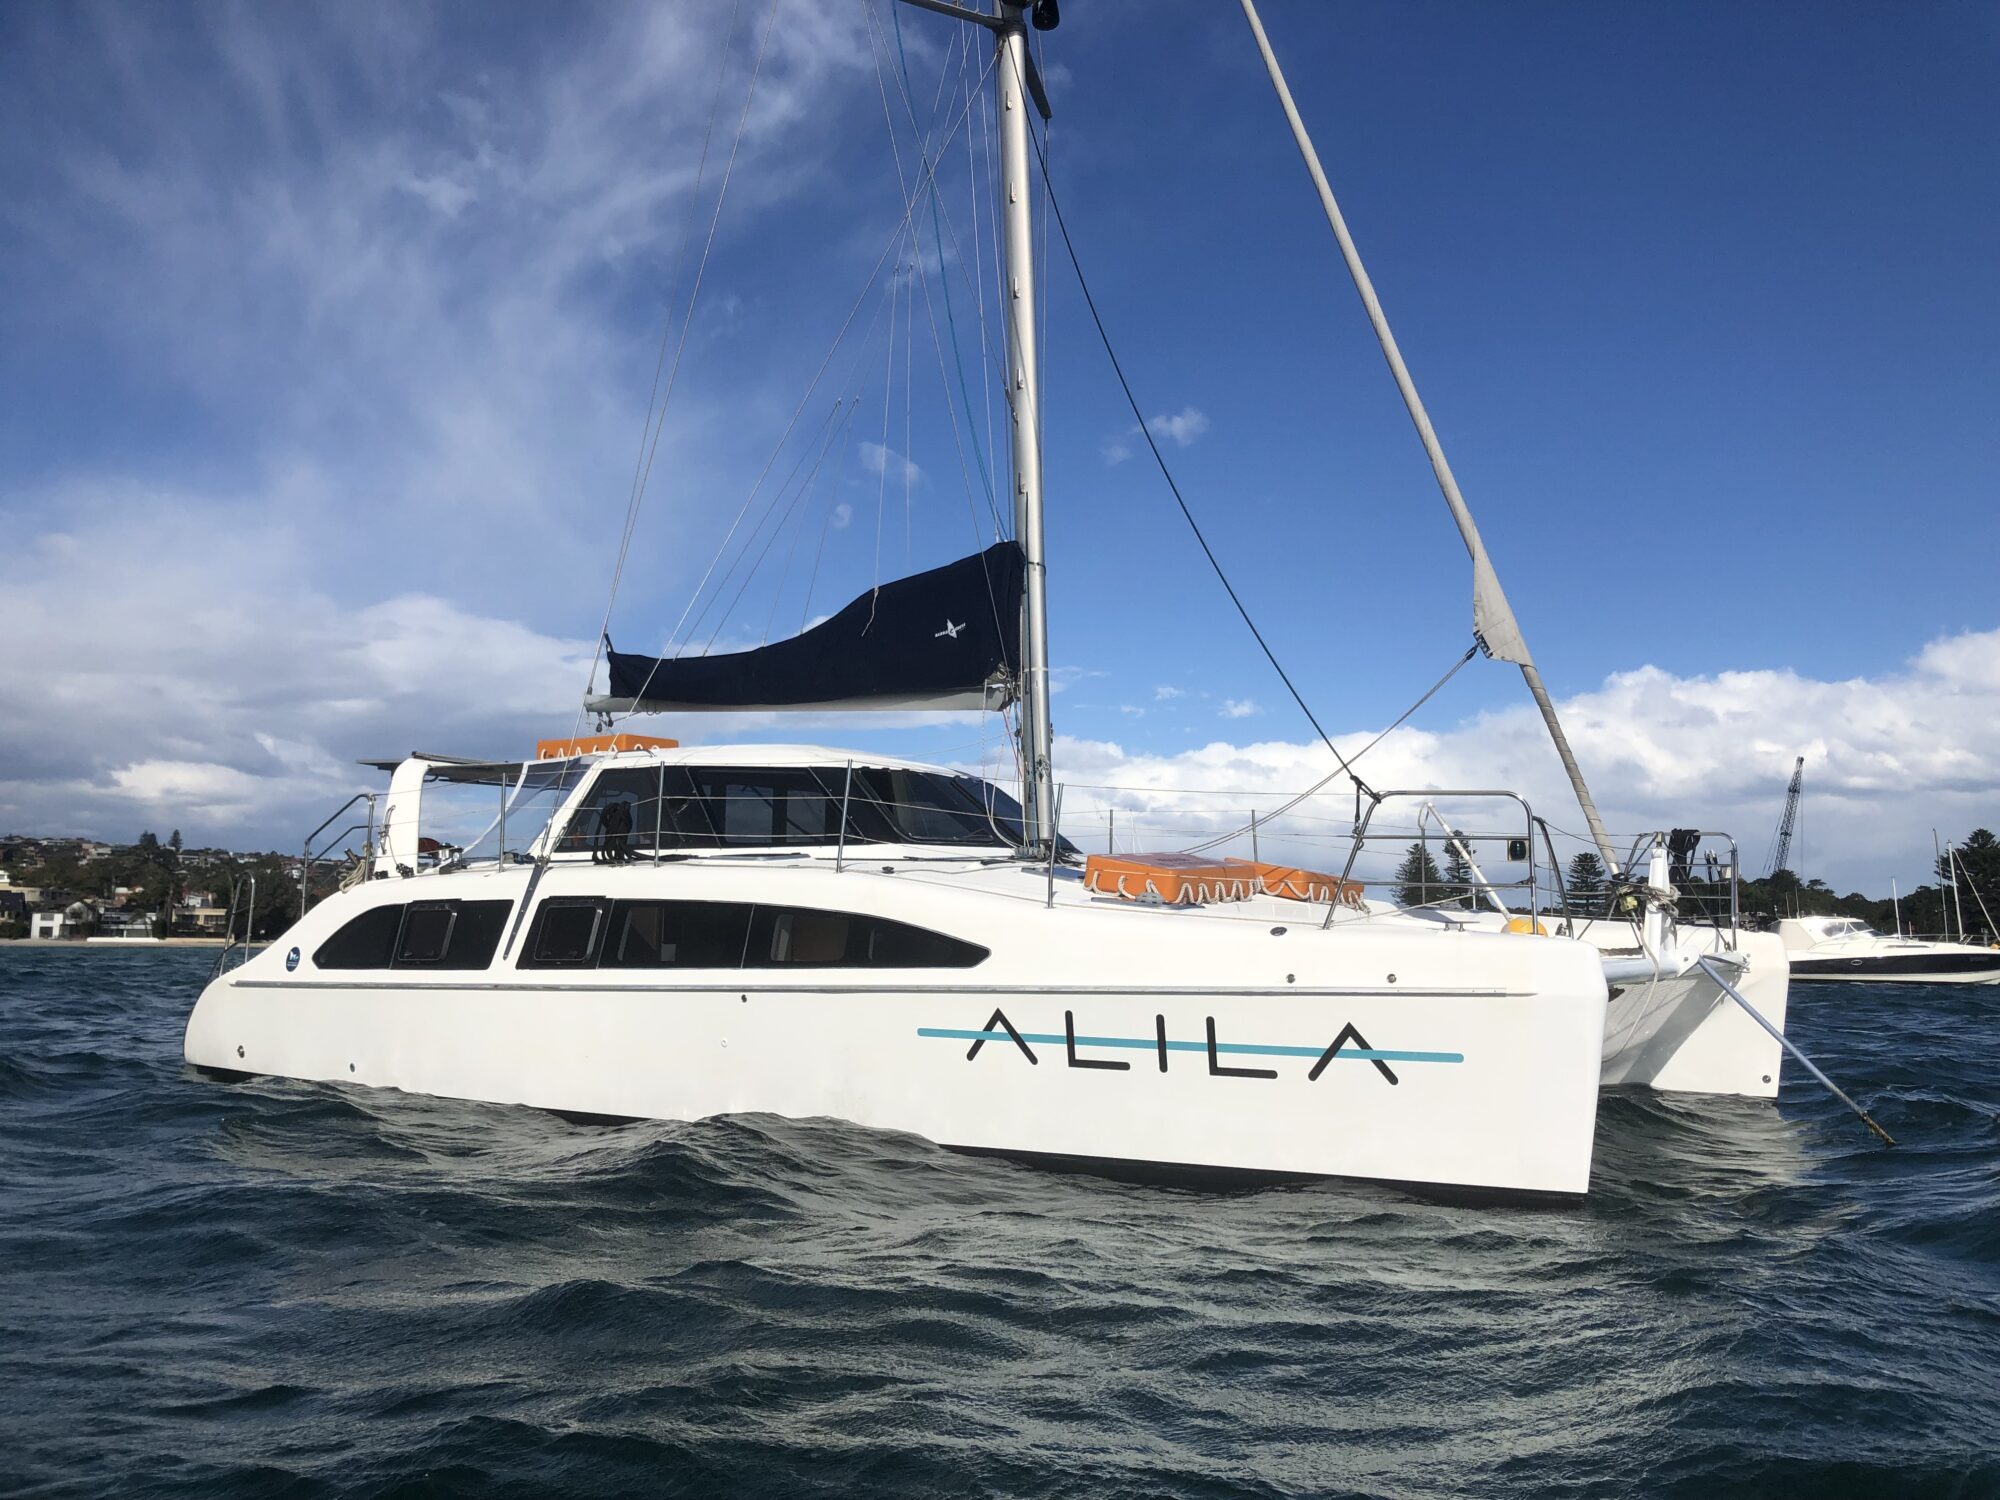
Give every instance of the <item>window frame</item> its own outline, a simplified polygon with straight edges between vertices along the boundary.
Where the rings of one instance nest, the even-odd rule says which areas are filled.
[[[516,964],[517,969],[594,969],[600,966],[601,951],[609,928],[608,916],[613,898],[590,895],[552,895],[544,898],[538,905]],[[540,949],[550,916],[553,912],[589,908],[594,912],[592,930],[582,957],[572,960],[541,957]]]

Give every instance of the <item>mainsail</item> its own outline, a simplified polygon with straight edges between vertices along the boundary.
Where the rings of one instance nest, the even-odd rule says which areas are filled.
[[[608,692],[587,702],[591,710],[625,712],[781,709],[904,710],[1000,709],[1013,702],[1019,657],[1024,556],[1015,541],[1003,541],[978,554],[876,587],[797,636],[742,652],[663,658],[609,650]]]

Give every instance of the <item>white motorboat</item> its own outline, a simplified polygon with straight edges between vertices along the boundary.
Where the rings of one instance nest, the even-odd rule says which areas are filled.
[[[1792,978],[1809,981],[1983,984],[2000,984],[2000,947],[1886,936],[1857,919],[1837,917],[1799,917],[1779,920],[1776,929],[1787,951]]]
[[[1131,890],[1108,882],[1061,838],[1049,721],[1027,108],[1035,89],[1022,5],[1003,0],[989,17],[919,0],[994,34],[1015,535],[982,553],[876,589],[800,636],[736,655],[636,656],[613,652],[599,713],[812,707],[1018,708],[1022,797],[945,767],[866,752],[785,745],[695,746],[609,733],[545,743],[534,757],[500,764],[416,755],[394,764],[380,819],[368,795],[367,842],[346,883],[269,947],[211,979],[189,1019],[184,1051],[198,1068],[391,1088],[592,1116],[691,1119],[742,1111],[843,1118],[960,1148],[1138,1173],[1202,1170],[1348,1177],[1527,1194],[1587,1191],[1600,1087],[1617,1083],[1771,1098],[1779,1075],[1779,1042],[1747,1010],[1782,1028],[1786,996],[1783,946],[1730,924],[1682,921],[1663,839],[1626,876],[1620,920],[1514,917],[1480,877],[1493,912],[1450,914],[1361,898],[1343,877],[1227,871],[1214,880],[1156,856]],[[1528,674],[1612,870],[1619,870],[1455,483],[1446,487],[1473,558],[1478,641]],[[438,828],[430,800],[454,785],[497,789],[494,825],[464,838]],[[1527,890],[1536,891],[1535,820],[1525,815]]]

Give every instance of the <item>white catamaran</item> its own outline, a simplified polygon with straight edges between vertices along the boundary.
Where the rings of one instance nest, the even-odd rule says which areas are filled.
[[[1598,819],[1519,630],[1346,233],[1249,0],[1243,5],[1473,560],[1475,629],[1490,654],[1520,665],[1548,721],[1615,884],[1610,916],[1514,913],[1479,876],[1489,910],[1400,909],[1341,876],[1197,856],[1081,857],[1061,835],[1049,716],[1029,106],[1044,106],[1026,35],[1054,10],[1001,0],[989,16],[939,0],[909,0],[990,32],[999,147],[1014,536],[976,555],[879,587],[801,635],[743,653],[658,658],[611,652],[600,713],[762,708],[1018,709],[1021,796],[949,768],[870,753],[791,744],[700,746],[608,733],[543,742],[534,757],[500,764],[421,754],[394,763],[380,818],[368,793],[367,846],[346,882],[271,946],[209,982],[186,1027],[185,1057],[203,1070],[360,1084],[594,1116],[688,1120],[740,1111],[841,1118],[968,1149],[1127,1172],[1325,1175],[1528,1194],[1587,1191],[1600,1089],[1617,1084],[1771,1098],[1777,1087],[1788,974],[1780,941],[1740,930],[1726,902],[1691,920],[1686,840],[1657,836],[1618,858]],[[456,784],[498,789],[496,827],[456,845],[430,831],[425,802]],[[1542,860],[1547,831],[1524,805],[1509,859]],[[1370,790],[1353,849],[1365,848],[1376,807],[1416,795]]]

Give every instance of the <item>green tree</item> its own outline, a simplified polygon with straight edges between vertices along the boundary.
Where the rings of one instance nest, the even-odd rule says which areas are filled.
[[[1395,892],[1398,903],[1403,906],[1419,906],[1438,900],[1443,894],[1443,878],[1426,845],[1420,841],[1410,845],[1405,857],[1395,872]]]
[[[1475,879],[1470,861],[1461,848],[1466,845],[1465,835],[1455,829],[1445,844],[1445,857],[1444,882],[1450,898],[1442,904],[1462,909],[1476,906]]]
[[[1583,851],[1572,858],[1567,871],[1565,886],[1572,908],[1585,915],[1597,915],[1602,913],[1607,885],[1607,872],[1599,856],[1593,851]]]

